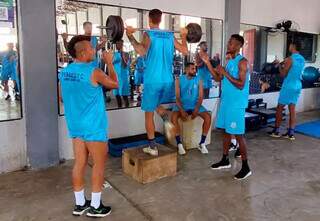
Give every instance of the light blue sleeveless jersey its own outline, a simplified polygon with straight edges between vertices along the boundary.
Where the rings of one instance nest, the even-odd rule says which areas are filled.
[[[145,57],[145,64],[146,66],[144,74],[144,84],[164,84],[173,82],[173,69],[174,49],[175,51],[174,42],[174,34],[171,32],[162,31],[158,29],[153,29],[146,31],[151,41],[150,46],[147,53]]]
[[[197,71],[199,76],[200,76],[203,82],[203,87],[204,89],[208,89],[212,88],[213,84],[212,83],[212,79],[211,74],[207,66],[205,64],[203,65],[199,67],[198,66],[198,71]]]
[[[246,81],[244,87],[242,90],[239,89],[235,86],[225,77],[223,78],[222,82],[221,101],[222,103],[234,108],[245,108],[248,106],[249,88],[249,68],[247,72]],[[239,63],[244,57],[239,54],[233,59],[230,59],[227,64],[226,69],[227,72],[233,77],[239,79]]]
[[[182,104],[184,110],[192,110],[195,108],[198,101],[199,95],[199,88],[200,80],[201,80],[200,76],[196,76],[192,78],[189,79],[186,74],[179,76],[180,94],[180,96]]]
[[[75,62],[70,64],[60,72],[59,77],[61,88],[66,120],[70,137],[75,138],[81,137],[86,141],[106,141],[107,137],[107,118],[105,109],[106,109],[103,95],[102,86],[94,86],[91,81],[91,77],[95,69],[90,63],[83,63]],[[94,134],[100,134],[104,135],[104,139],[95,137]]]
[[[302,72],[305,65],[305,60],[303,56],[302,57],[299,53],[295,53],[291,55],[292,64],[290,69],[286,77],[283,82],[282,87],[284,89],[293,89],[298,90],[302,88],[302,81],[301,83],[302,77]]]

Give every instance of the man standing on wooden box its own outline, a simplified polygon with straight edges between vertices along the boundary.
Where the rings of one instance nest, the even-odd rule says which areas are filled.
[[[212,164],[211,168],[215,170],[227,168],[231,168],[228,155],[231,138],[231,135],[235,135],[239,145],[242,161],[242,169],[233,177],[236,179],[244,179],[252,174],[247,161],[247,150],[244,136],[245,132],[245,110],[248,104],[249,90],[249,73],[247,61],[244,57],[240,55],[240,50],[244,43],[243,37],[237,34],[231,36],[228,42],[227,49],[227,53],[230,53],[231,57],[227,64],[226,69],[219,65],[215,70],[210,63],[207,53],[199,52],[200,56],[207,65],[211,73],[216,81],[221,81],[221,101],[217,116],[216,127],[224,130],[223,141],[223,155],[221,160],[217,163]]]
[[[180,117],[183,121],[187,121],[190,115],[192,120],[199,116],[204,120],[202,130],[202,135],[199,144],[199,149],[203,155],[208,153],[205,143],[206,137],[209,131],[211,124],[211,116],[209,112],[202,106],[203,98],[203,84],[201,78],[197,73],[196,67],[194,63],[190,62],[185,65],[185,74],[178,77],[175,82],[176,98],[176,104],[173,108],[172,121],[175,127],[176,139],[179,154],[183,156],[186,152],[181,141],[180,132],[180,127],[178,121]]]
[[[147,133],[149,145],[147,148],[144,148],[144,152],[154,156],[158,156],[158,150],[155,141],[155,133],[154,112],[156,111],[164,121],[166,130],[167,132],[173,128],[173,126],[169,119],[168,114],[164,107],[161,106],[162,103],[172,102],[174,99],[174,94],[173,67],[174,53],[175,49],[186,55],[188,52],[187,42],[186,38],[188,32],[186,28],[182,28],[180,33],[181,37],[181,43],[175,38],[173,32],[160,30],[160,26],[162,13],[159,9],[152,9],[149,13],[149,22],[150,30],[144,31],[142,41],[139,43],[133,35],[136,30],[135,28],[128,26],[126,29],[127,36],[135,50],[140,56],[145,56],[144,87],[142,97],[142,110],[145,111],[145,125]]]

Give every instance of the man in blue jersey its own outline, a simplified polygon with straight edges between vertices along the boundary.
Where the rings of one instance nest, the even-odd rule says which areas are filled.
[[[128,53],[123,51],[123,40],[120,40],[116,42],[116,47],[117,51],[114,54],[114,58],[113,62],[116,73],[117,73],[119,85],[118,89],[113,89],[113,93],[116,98],[118,106],[120,109],[122,106],[122,99],[123,99],[125,103],[125,107],[129,107],[129,101],[130,89],[129,80],[130,62],[130,58]]]
[[[162,13],[159,9],[152,9],[149,13],[149,22],[150,30],[144,32],[142,41],[138,42],[133,35],[136,29],[130,26],[126,28],[126,34],[131,43],[138,54],[145,57],[144,86],[142,97],[142,110],[145,111],[145,123],[149,144],[148,148],[144,148],[144,152],[154,156],[158,156],[158,150],[156,146],[155,138],[154,110],[163,118],[167,134],[169,130],[172,130],[173,126],[169,119],[167,111],[160,104],[167,102],[172,102],[174,99],[173,63],[174,53],[175,49],[186,55],[188,52],[186,37],[188,32],[186,28],[181,29],[180,35],[182,39],[181,43],[174,37],[174,33],[165,31],[159,29]]]
[[[175,84],[176,98],[176,104],[173,108],[172,121],[174,125],[175,131],[176,140],[178,148],[178,153],[183,156],[186,152],[181,141],[180,132],[180,127],[178,121],[180,117],[183,121],[187,121],[190,115],[192,120],[198,116],[199,116],[203,119],[202,134],[198,149],[200,150],[202,154],[207,154],[208,151],[205,145],[205,141],[211,125],[211,116],[209,112],[202,106],[203,98],[203,84],[200,76],[197,76],[197,72],[196,67],[194,63],[188,62],[185,66],[185,74],[181,75],[182,76],[176,78]]]
[[[2,70],[0,78],[1,82],[1,84],[3,87],[5,100],[6,100],[10,99],[8,82],[10,78],[11,77],[12,77],[13,66],[13,62],[15,55],[16,57],[16,53],[14,50],[14,44],[12,43],[8,43],[7,45],[8,49],[2,59]]]
[[[296,121],[296,114],[295,109],[302,87],[302,81],[301,83],[302,76],[302,72],[305,64],[305,60],[303,56],[299,52],[301,48],[301,42],[295,39],[289,46],[289,51],[291,54],[291,56],[287,58],[280,64],[279,70],[281,76],[285,78],[282,85],[279,96],[277,109],[276,116],[275,128],[269,134],[273,137],[281,137],[280,132],[280,127],[282,119],[282,113],[285,106],[288,105],[290,114],[289,125],[287,133],[281,136],[291,140],[295,140],[294,132]]]
[[[204,96],[205,99],[209,98],[210,90],[212,87],[213,86],[212,81],[212,77],[210,72],[208,69],[207,65],[197,56],[196,57],[196,61],[198,69],[198,74],[201,78],[203,82],[203,86]],[[199,51],[207,52],[208,51],[208,47],[207,42],[203,41],[199,43],[198,48],[199,46]]]
[[[91,62],[92,65],[96,67],[99,67],[99,62],[100,64],[97,54],[97,52],[102,49],[105,45],[107,40],[106,39],[105,37],[101,37],[100,42],[99,44],[97,37],[93,36],[92,35],[92,23],[88,21],[87,21],[83,23],[83,25],[84,35],[90,37],[90,41],[92,46],[96,51],[95,55],[95,59]],[[67,49],[68,45],[67,38],[68,40],[68,35],[67,33],[63,33],[62,36],[65,48]]]
[[[108,146],[107,145],[108,136],[107,128],[108,124],[102,87],[113,89],[118,87],[117,77],[112,64],[113,56],[111,52],[103,52],[103,61],[107,64],[109,76],[101,70],[91,65],[95,55],[95,50],[91,45],[89,36],[74,36],[68,44],[68,51],[75,61],[70,64],[60,72],[59,76],[62,98],[64,103],[65,117],[70,138],[72,138],[75,160],[72,175],[74,193],[76,203],[73,211],[73,215],[81,215],[88,210],[87,216],[94,217],[103,217],[111,213],[111,207],[105,206],[101,203],[101,193],[104,181],[104,174],[105,164]],[[92,183],[92,188],[91,201],[85,199],[84,190],[84,176],[88,160],[89,153],[93,160],[92,175],[91,179]]]
[[[143,75],[145,67],[145,65],[144,58],[141,56],[139,56],[136,60],[134,75],[134,82],[136,87],[136,91],[138,95],[138,101],[142,100],[141,99],[141,93],[140,88],[143,83]]]
[[[243,37],[237,34],[233,34],[228,42],[227,51],[231,56],[231,57],[227,64],[226,69],[219,65],[215,70],[211,64],[208,55],[204,52],[200,52],[200,56],[208,67],[211,73],[216,81],[221,81],[221,96],[220,104],[217,115],[216,126],[218,128],[223,129],[224,133],[223,138],[223,155],[221,160],[217,163],[212,164],[211,168],[215,170],[226,168],[231,168],[228,155],[230,142],[231,142],[231,135],[234,135],[239,145],[242,161],[242,169],[233,177],[236,179],[244,179],[252,174],[247,161],[247,149],[244,136],[245,132],[245,110],[248,104],[249,88],[249,72],[247,60],[239,54],[240,50],[244,43]]]

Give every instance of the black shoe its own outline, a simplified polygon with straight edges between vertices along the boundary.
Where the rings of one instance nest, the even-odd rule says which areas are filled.
[[[250,176],[252,175],[252,173],[249,167],[247,166],[242,166],[241,170],[233,177],[237,180],[241,180],[245,179]]]
[[[95,208],[91,206],[87,214],[88,217],[104,217],[110,214],[111,212],[111,207],[107,206],[104,206],[101,202],[99,208],[95,209]]]
[[[233,151],[237,150],[238,146],[238,144],[234,145],[232,142],[229,146],[229,151]]]
[[[217,163],[211,165],[211,169],[216,170],[222,169],[226,169],[231,168],[231,163],[230,165],[229,159],[223,159],[225,158],[221,159],[221,161]]]
[[[280,133],[275,130],[272,131],[267,133],[272,137],[279,138],[281,137]]]
[[[284,138],[290,139],[288,140],[294,141],[295,140],[295,136],[293,134],[289,135],[288,133],[284,134],[281,136]]]
[[[7,95],[5,99],[5,100],[9,100],[10,99],[10,95]]]
[[[86,210],[87,211],[90,207],[91,202],[90,200],[86,200],[85,204],[83,206],[77,205],[74,206],[73,215],[75,216],[79,216],[83,215],[83,212],[84,214]]]
[[[236,158],[241,158],[240,148],[237,148],[235,153],[234,156]]]

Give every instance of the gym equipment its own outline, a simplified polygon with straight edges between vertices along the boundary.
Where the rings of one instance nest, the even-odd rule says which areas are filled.
[[[302,79],[305,81],[312,83],[316,82],[320,77],[320,73],[318,69],[314,67],[310,66],[309,66],[305,68],[302,74]]]
[[[296,126],[295,131],[302,134],[313,137],[320,139],[320,129],[319,131],[320,125],[320,120],[316,120],[318,121],[314,121],[301,124]]]
[[[109,140],[109,154],[114,157],[121,157],[122,155],[123,150],[139,146],[148,144],[148,141],[147,134],[139,134],[141,135],[137,135],[119,138],[114,138]],[[155,141],[160,144],[164,144],[165,142],[165,137],[161,134],[158,132],[156,132],[155,135]]]
[[[99,26],[96,28],[105,29],[106,31],[108,40],[114,43],[117,41],[122,39],[124,32],[124,23],[121,17],[119,16],[113,15],[109,15],[106,21],[106,26]],[[185,27],[188,31],[187,38],[187,42],[191,43],[195,43],[199,42],[202,36],[202,30],[200,25],[196,23],[190,23]],[[144,31],[149,30],[149,29],[138,28],[139,31]],[[165,30],[163,31],[170,32],[178,33],[180,32],[176,31]]]
[[[246,112],[245,115],[245,130],[248,131],[252,130],[256,130],[260,129],[262,123],[261,118],[258,114],[257,114]]]
[[[125,150],[123,154],[122,160],[122,164],[123,172],[137,181],[143,184],[149,183],[165,177],[175,176],[177,171],[177,151],[162,145],[158,145],[158,156],[153,156],[144,153],[142,147],[138,148],[134,148]]]

